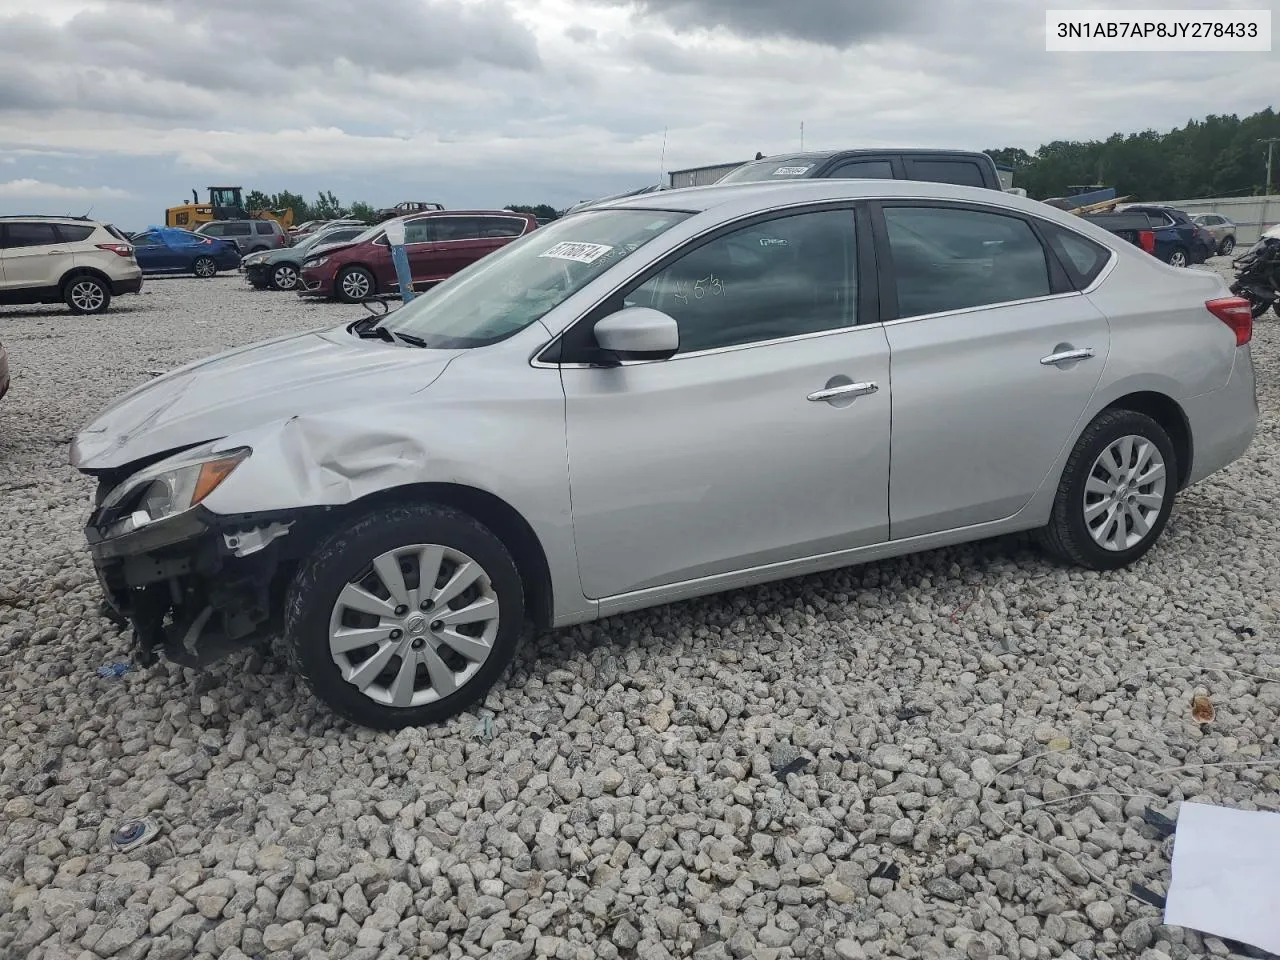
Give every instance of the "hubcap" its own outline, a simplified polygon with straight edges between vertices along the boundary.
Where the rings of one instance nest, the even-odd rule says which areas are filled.
[[[330,617],[329,636],[330,656],[345,680],[378,704],[400,708],[420,707],[449,695],[471,680],[490,656],[499,626],[499,602],[488,574],[476,561],[456,549],[433,544],[414,544],[383,553],[341,590]],[[425,608],[433,611],[429,618],[419,611]]]
[[[287,265],[283,265],[277,269],[275,275],[275,282],[278,287],[285,290],[292,289],[297,283],[297,274],[293,267]]]
[[[1096,459],[1086,482],[1083,505],[1085,524],[1095,542],[1108,551],[1118,552],[1130,549],[1141,543],[1151,531],[1164,504],[1166,492],[1166,466],[1157,446],[1145,437],[1130,435],[1113,442]]]
[[[368,295],[370,285],[368,279],[364,274],[357,272],[353,272],[346,275],[343,279],[343,289],[346,294],[353,298],[363,298]]]
[[[1171,256],[1170,265],[1177,267],[1182,267],[1186,266],[1186,256],[1180,251],[1175,251]]]
[[[75,284],[72,289],[71,296],[73,303],[81,310],[92,311],[100,308],[104,301],[104,292],[98,284],[88,281],[82,281]]]
[[[195,271],[197,276],[204,277],[212,276],[215,269],[215,264],[210,260],[206,259],[202,259],[197,262]]]

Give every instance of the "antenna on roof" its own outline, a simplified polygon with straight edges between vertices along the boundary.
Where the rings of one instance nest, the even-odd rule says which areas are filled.
[[[665,170],[665,154],[667,145],[668,127],[664,127],[664,131],[657,183],[661,184]]]

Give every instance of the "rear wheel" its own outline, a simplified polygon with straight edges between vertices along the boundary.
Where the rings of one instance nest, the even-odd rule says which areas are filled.
[[[1171,253],[1168,263],[1172,266],[1182,268],[1188,267],[1189,261],[1187,251],[1181,247],[1177,247]]]
[[[1225,256],[1229,256],[1235,248],[1235,240],[1233,236],[1229,236],[1224,238],[1219,247],[1219,254]]]
[[[107,310],[111,300],[111,293],[105,282],[96,277],[85,275],[69,279],[64,287],[64,299],[71,312],[77,314],[92,314],[101,313]]]
[[[1173,445],[1166,431],[1148,415],[1126,410],[1108,410],[1099,415],[1083,432],[1071,454],[1062,475],[1049,523],[1038,533],[1042,545],[1059,558],[1093,570],[1109,570],[1124,567],[1140,558],[1153,546],[1163,530],[1173,507],[1177,483],[1177,465]]]
[[[271,283],[276,289],[286,291],[293,290],[298,286],[299,278],[297,269],[294,264],[285,262],[276,266],[271,275]]]
[[[342,301],[348,303],[358,303],[368,298],[375,292],[376,286],[373,276],[365,269],[361,267],[351,267],[338,274],[335,285],[338,298]]]
[[[339,715],[364,726],[387,730],[439,721],[479,700],[512,660],[525,619],[522,581],[508,550],[492,532],[469,516],[451,508],[427,504],[406,504],[377,509],[324,540],[302,565],[290,589],[283,631],[294,667],[315,694]]]
[[[210,278],[216,275],[217,269],[216,263],[212,258],[205,256],[201,256],[196,259],[193,265],[193,273],[200,278]]]

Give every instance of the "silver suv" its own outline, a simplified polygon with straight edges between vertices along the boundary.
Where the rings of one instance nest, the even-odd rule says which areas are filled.
[[[1214,273],[1174,269],[1081,218],[1000,191],[927,182],[820,179],[675,190],[602,204],[528,233],[389,313],[243,347],[151,380],[107,409],[74,439],[72,464],[99,480],[99,498],[85,533],[108,599],[132,620],[141,651],[198,662],[281,629],[298,673],[333,710],[364,725],[391,728],[439,719],[474,703],[512,660],[526,621],[553,628],[745,585],[1033,529],[1054,557],[1100,572],[1133,564],[1157,542],[1179,492],[1228,465],[1249,447],[1257,422],[1250,308]]]
[[[234,242],[242,256],[249,253],[281,248],[288,245],[285,233],[277,221],[271,220],[249,219],[247,220],[233,220],[211,221],[197,227],[194,232],[202,235],[219,238]]]
[[[142,272],[135,258],[134,248],[125,236],[113,226],[82,218],[37,216],[0,216],[0,304],[66,303],[73,313],[88,314],[106,312],[113,296],[139,292],[142,282]]]

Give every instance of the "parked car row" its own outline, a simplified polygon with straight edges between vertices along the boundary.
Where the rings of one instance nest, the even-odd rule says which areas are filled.
[[[405,228],[405,247],[415,290],[424,290],[540,226],[532,215],[505,210],[450,210],[436,209],[407,215],[370,226],[330,225],[310,234],[293,247],[249,255],[241,265],[248,282],[258,289],[296,290],[299,295],[329,298],[351,303],[399,293],[399,284],[386,231],[389,223],[402,223]]]

